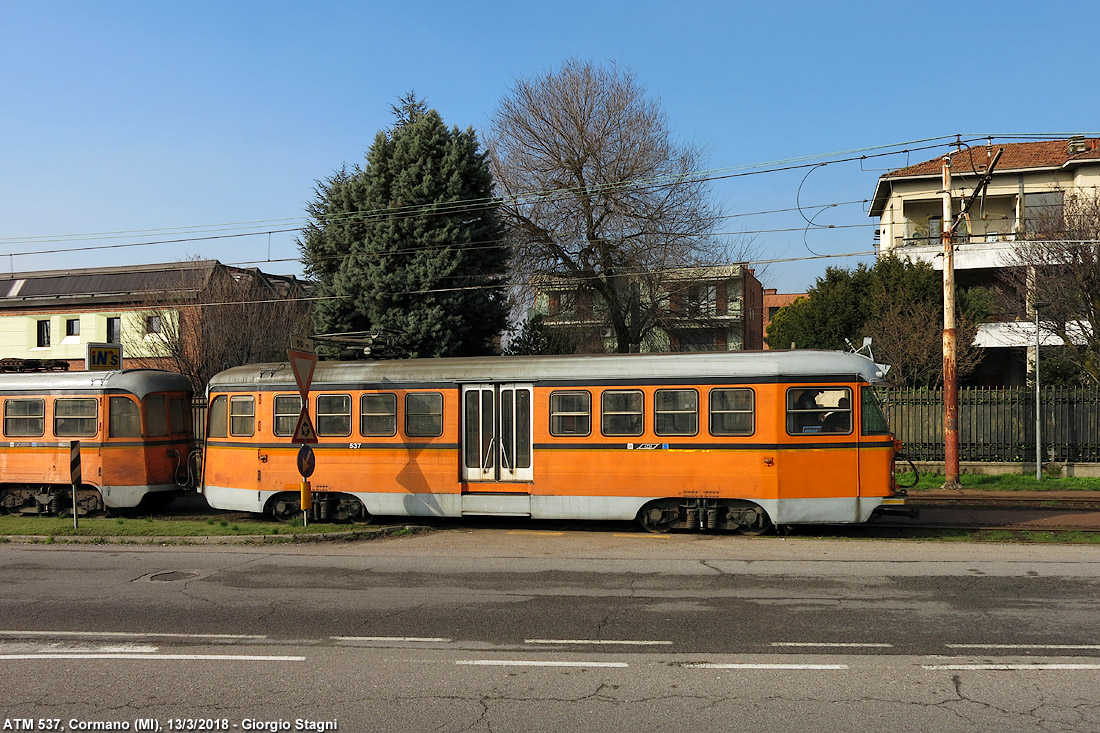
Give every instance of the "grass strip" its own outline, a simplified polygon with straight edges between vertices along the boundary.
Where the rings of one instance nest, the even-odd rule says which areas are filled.
[[[1034,475],[1014,474],[986,475],[978,474],[962,474],[958,479],[963,489],[987,491],[1039,491],[1048,492],[1071,491],[1100,491],[1100,478],[1088,477],[1045,477],[1041,480],[1037,481]],[[908,491],[930,490],[943,488],[944,475],[921,473],[919,483]],[[906,485],[912,482],[913,473],[909,472],[898,472],[897,477],[898,485]]]

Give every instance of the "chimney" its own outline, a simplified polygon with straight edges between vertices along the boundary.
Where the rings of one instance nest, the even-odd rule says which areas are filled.
[[[1069,155],[1073,155],[1083,153],[1088,151],[1089,147],[1083,135],[1077,135],[1069,138],[1067,151]]]

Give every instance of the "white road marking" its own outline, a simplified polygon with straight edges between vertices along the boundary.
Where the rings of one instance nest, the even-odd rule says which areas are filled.
[[[500,660],[457,660],[455,665],[476,666],[511,666],[534,667],[591,667],[614,668],[625,668],[630,666],[626,663],[618,662],[591,662],[549,661]]]
[[[229,655],[205,654],[156,654],[116,653],[39,653],[35,654],[0,654],[0,660],[79,659],[115,660],[123,659],[140,660],[229,661],[264,661],[268,662],[291,661],[304,661],[306,657],[300,656]]]
[[[892,648],[894,645],[887,643],[844,643],[822,642],[772,642],[770,645],[774,647],[816,647],[839,648]]]
[[[759,670],[846,670],[850,667],[845,664],[798,664],[768,663],[740,663],[722,664],[700,663],[687,663],[680,665],[684,668],[693,669],[736,669]]]
[[[408,643],[449,643],[453,640],[449,638],[423,637],[396,637],[374,636],[335,636],[330,638],[337,641],[358,642],[385,642]]]
[[[120,638],[170,638],[193,639],[236,639],[243,640],[247,639],[258,640],[267,639],[268,635],[214,634],[197,634],[146,632],[90,631],[36,631],[0,630],[0,636],[35,637],[59,636],[64,637],[97,637]]]
[[[934,671],[979,671],[1012,670],[1020,671],[1035,670],[1100,670],[1100,664],[1076,664],[1054,663],[1007,663],[1003,664],[967,664],[945,665],[922,665],[922,669]]]
[[[51,645],[42,652],[55,653],[84,654],[97,653],[116,653],[139,654],[149,654],[157,652],[160,648],[150,645],[124,644],[123,645],[107,646],[102,646],[94,648],[86,648],[64,647],[60,645]]]
[[[1077,645],[1070,645],[1066,644],[1060,645],[1015,644],[946,644],[947,648],[962,649],[1002,649],[1035,650],[1049,649],[1056,650],[1100,650],[1100,645],[1089,645],[1085,644]]]
[[[547,536],[563,536],[565,532],[559,531],[550,531],[528,530],[513,530],[506,533],[510,535],[524,535]]]
[[[655,640],[595,640],[573,639],[525,639],[524,644],[565,645],[629,645],[642,646],[665,645],[672,645],[673,641]]]

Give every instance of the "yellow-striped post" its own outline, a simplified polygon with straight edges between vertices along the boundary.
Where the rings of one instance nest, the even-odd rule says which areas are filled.
[[[72,440],[70,443],[70,463],[72,490],[72,509],[73,513],[74,529],[78,529],[78,507],[77,502],[78,488],[82,481],[81,471],[80,440]]]

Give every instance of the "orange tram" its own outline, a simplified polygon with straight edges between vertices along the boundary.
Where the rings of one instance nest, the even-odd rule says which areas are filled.
[[[651,531],[715,529],[756,535],[778,524],[863,522],[886,508],[905,504],[893,481],[897,444],[871,391],[887,369],[856,353],[802,351],[462,358],[318,363],[307,400],[317,437],[311,517],[317,520],[367,520],[371,515],[444,516],[490,515],[552,519],[634,520]],[[291,443],[303,405],[288,363],[233,367],[210,381],[202,492],[212,508],[269,513],[285,519],[300,515],[298,446]]]
[[[101,514],[109,509],[141,506],[155,509],[167,504],[179,488],[188,486],[187,462],[194,447],[191,409],[192,389],[190,381],[182,375],[165,371],[139,369],[118,371],[0,374],[0,400],[3,413],[3,434],[0,443],[0,509],[15,514],[54,514],[72,512],[71,441],[79,441],[81,483],[76,497],[79,514]]]

